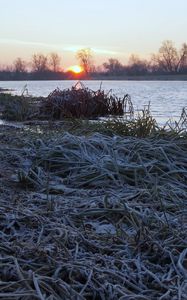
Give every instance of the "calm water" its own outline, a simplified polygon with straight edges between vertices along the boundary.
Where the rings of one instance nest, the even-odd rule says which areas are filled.
[[[153,115],[158,121],[159,123],[163,123],[170,118],[177,119],[179,118],[181,111],[183,107],[187,106],[187,81],[118,81],[102,81],[102,88],[108,92],[112,88],[113,93],[119,96],[123,97],[123,95],[128,93],[131,96],[135,109],[141,109],[144,105],[148,105],[149,101],[151,102],[151,111]],[[61,89],[69,88],[77,82],[75,81],[28,81],[30,82],[22,81],[11,81],[1,82],[0,80],[0,87],[5,88],[9,88],[13,89],[15,94],[21,94],[26,84],[30,95],[37,96],[46,96],[57,87]],[[101,82],[99,81],[83,81],[84,85],[94,90],[99,89]]]

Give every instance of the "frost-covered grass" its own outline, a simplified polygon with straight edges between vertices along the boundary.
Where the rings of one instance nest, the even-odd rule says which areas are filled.
[[[26,120],[31,119],[35,116],[38,110],[37,106],[35,102],[38,99],[36,99],[32,97],[19,96],[15,95],[0,93],[0,111],[2,111],[2,118],[6,120],[13,121],[21,121],[21,122]]]
[[[106,123],[98,124],[82,121],[72,122],[20,129],[1,130],[0,137],[0,210],[1,222],[0,227],[1,239],[0,298],[5,299],[147,299],[186,299],[187,237],[187,220],[186,216],[187,206],[187,137],[185,131],[178,127],[159,130],[152,129],[145,135],[136,134],[138,126],[127,130],[126,124]]]

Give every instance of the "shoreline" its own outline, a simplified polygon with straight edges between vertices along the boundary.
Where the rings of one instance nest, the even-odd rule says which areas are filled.
[[[77,77],[73,78],[65,78],[61,79],[59,78],[53,79],[49,79],[45,78],[39,79],[38,78],[34,79],[22,78],[24,79],[14,79],[2,80],[1,78],[0,82],[13,81],[78,81],[76,80],[83,81],[96,81],[94,80],[103,81],[101,80],[108,81],[187,81],[187,75],[153,75],[127,76],[105,76],[100,75],[96,76],[93,76],[89,78],[82,77],[78,78]]]

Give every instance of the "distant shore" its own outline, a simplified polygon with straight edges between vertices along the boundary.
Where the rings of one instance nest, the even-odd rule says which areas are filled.
[[[18,78],[0,79],[0,81],[4,82],[7,81],[51,81],[62,80],[60,81],[69,80],[87,80],[91,81],[94,80],[98,80],[102,81],[105,80],[128,81],[187,81],[187,74],[183,74],[175,75],[177,74],[169,75],[141,75],[125,76],[103,75],[99,74],[95,75],[96,74],[92,75],[88,76],[90,77],[84,77],[78,76],[80,77],[62,78],[59,77],[55,78],[46,78],[45,76],[40,78],[30,78],[26,77]],[[0,92],[2,90],[1,86],[0,88]]]
[[[140,81],[187,81],[187,75],[179,74],[181,75],[144,75],[134,76],[136,75],[130,76],[93,76],[90,80],[119,80]]]

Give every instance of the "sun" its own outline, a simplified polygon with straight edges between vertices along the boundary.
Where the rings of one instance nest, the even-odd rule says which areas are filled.
[[[70,71],[76,74],[78,74],[82,72],[83,72],[83,68],[82,67],[78,65],[73,65],[75,66],[71,66],[66,70],[69,71]]]

